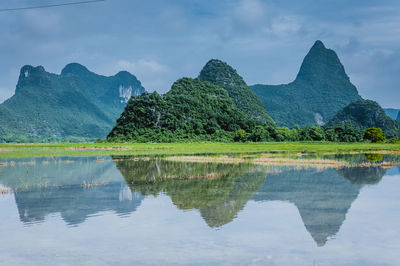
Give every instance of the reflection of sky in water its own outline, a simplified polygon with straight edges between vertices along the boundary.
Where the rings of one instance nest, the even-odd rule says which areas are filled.
[[[174,173],[185,171],[202,174],[208,171],[225,173],[225,168],[198,169],[191,164],[173,165],[160,163],[139,165],[132,161],[127,165],[109,160],[102,162],[83,158],[79,163],[51,165],[43,164],[14,166],[14,170],[2,168],[0,175],[0,183],[16,188],[20,182],[29,187],[29,172],[50,176],[47,189],[31,187],[25,191],[0,196],[1,224],[0,230],[3,240],[0,244],[1,264],[10,265],[38,264],[36,265],[72,264],[99,265],[178,263],[224,264],[243,263],[288,265],[337,264],[375,265],[380,264],[400,264],[397,252],[400,248],[398,225],[400,221],[399,197],[397,189],[400,185],[399,167],[388,169],[382,179],[368,177],[364,183],[354,182],[354,171],[350,171],[351,177],[333,169],[319,172],[315,170],[292,171],[285,169],[265,174],[265,168],[233,170],[237,176],[230,176],[235,182],[196,183],[200,187],[217,186],[226,194],[217,194],[218,201],[212,201],[210,191],[192,191],[191,183],[179,184],[173,183],[161,186],[162,193],[148,193],[148,188],[128,173],[139,174],[144,168],[151,178],[162,172]],[[82,179],[89,183],[94,177],[103,185],[84,189]],[[197,199],[194,203],[186,198],[185,188]],[[42,219],[24,221],[22,214],[35,218]],[[131,184],[126,186],[125,179]]]

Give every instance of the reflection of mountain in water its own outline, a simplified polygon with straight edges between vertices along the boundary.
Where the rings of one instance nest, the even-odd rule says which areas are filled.
[[[253,198],[255,201],[268,201],[273,200],[288,201],[294,204],[298,209],[301,217],[306,228],[318,245],[323,246],[329,237],[334,236],[339,230],[353,201],[357,198],[362,184],[367,184],[379,182],[386,171],[379,167],[373,168],[357,167],[359,168],[345,168],[341,170],[330,169],[321,171],[315,169],[303,170],[288,170],[278,174],[268,175],[267,180],[260,190]],[[341,176],[342,174],[346,179]]]
[[[144,197],[138,193],[132,193],[128,187],[122,183],[116,183],[90,188],[86,188],[76,185],[67,187],[47,189],[41,189],[30,191],[15,192],[15,198],[18,208],[20,218],[23,223],[28,223],[44,221],[46,216],[53,213],[60,213],[63,220],[70,225],[76,225],[85,221],[87,217],[92,216],[100,212],[107,211],[112,211],[122,216],[134,212],[141,202]]]
[[[265,180],[265,172],[260,168],[256,168],[250,165],[241,165],[189,163],[160,161],[156,160],[152,161],[144,161],[136,162],[124,160],[117,162],[117,167],[125,178],[132,190],[139,191],[144,195],[149,194],[157,195],[158,193],[163,192],[169,196],[174,204],[181,209],[198,209],[206,222],[211,227],[218,227],[230,222],[236,217],[237,213],[241,211],[247,202],[251,197],[261,186]]]
[[[73,158],[69,161],[66,159],[48,162],[47,159],[37,159],[34,165],[15,164],[15,166],[2,168],[0,175],[0,183],[13,189],[21,221],[27,223],[42,221],[50,214],[57,213],[70,225],[76,225],[83,222],[88,217],[104,211],[112,211],[122,216],[134,212],[146,195],[156,195],[163,193],[169,196],[175,206],[180,209],[197,209],[209,227],[219,227],[234,220],[250,199],[258,201],[270,201],[275,200],[292,202],[298,209],[304,225],[319,246],[324,245],[329,237],[334,236],[339,230],[353,201],[356,199],[363,184],[375,184],[380,181],[386,170],[379,167],[361,167],[323,170],[309,169],[298,170],[286,167],[269,168],[247,164],[231,165],[227,164],[171,162],[157,160],[139,161],[115,159],[116,163],[110,160],[98,161],[94,158]],[[89,183],[89,188],[83,185]]]
[[[0,177],[0,183],[13,189],[20,218],[23,223],[28,223],[44,221],[49,214],[60,213],[64,221],[72,226],[84,222],[86,218],[102,211],[112,211],[122,216],[134,212],[144,197],[139,193],[132,193],[114,164],[111,160],[97,160],[93,157],[87,158],[62,158],[55,160],[47,158],[36,159],[29,164],[23,164],[18,160],[14,166],[4,167]]]

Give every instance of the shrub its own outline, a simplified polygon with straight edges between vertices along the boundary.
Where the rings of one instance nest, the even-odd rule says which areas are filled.
[[[367,140],[371,141],[373,143],[379,143],[384,141],[385,139],[385,135],[382,130],[381,128],[367,128],[364,134],[364,139]]]

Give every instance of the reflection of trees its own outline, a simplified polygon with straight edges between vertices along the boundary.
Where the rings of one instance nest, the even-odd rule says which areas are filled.
[[[131,189],[146,194],[156,195],[161,192],[163,192],[170,196],[173,203],[180,209],[199,209],[203,217],[209,226],[214,227],[223,225],[233,220],[246,203],[251,197],[265,181],[265,173],[258,170],[251,170],[254,166],[242,164],[233,166],[228,164],[172,162],[155,160],[149,161],[134,161],[124,160],[117,162],[117,167],[121,172]]]
[[[371,162],[378,162],[383,160],[384,156],[383,154],[373,153],[371,154],[365,154],[366,161],[367,160]]]
[[[224,200],[211,205],[200,209],[201,214],[207,224],[211,227],[218,227],[228,223],[232,221],[236,216],[238,212],[242,210],[248,201],[260,188],[265,181],[266,176],[265,172],[260,169],[254,169],[247,173],[242,176],[236,181],[234,186],[230,192]]]
[[[375,184],[379,183],[379,182],[385,174],[387,170],[381,167],[347,167],[338,171],[339,173],[353,184],[361,185],[368,184]]]

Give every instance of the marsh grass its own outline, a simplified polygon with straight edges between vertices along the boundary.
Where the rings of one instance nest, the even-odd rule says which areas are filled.
[[[112,155],[154,156],[159,155],[194,155],[205,154],[256,153],[339,153],[369,153],[374,152],[381,153],[400,154],[400,144],[396,144],[354,143],[311,142],[286,142],[246,143],[221,143],[204,142],[200,143],[76,143],[26,144],[0,144],[0,158],[42,157],[47,156],[89,156]]]

